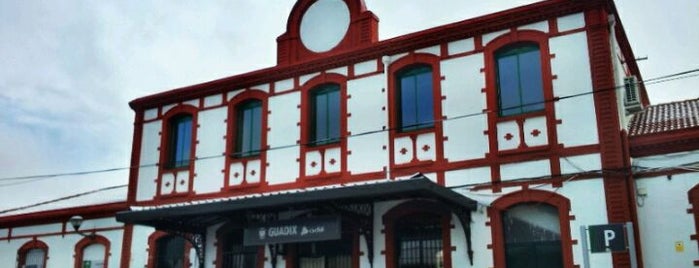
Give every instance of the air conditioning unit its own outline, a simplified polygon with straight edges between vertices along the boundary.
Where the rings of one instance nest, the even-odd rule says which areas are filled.
[[[640,96],[638,86],[638,80],[636,76],[628,76],[624,78],[624,106],[627,113],[634,113],[642,110],[642,106],[640,100]]]

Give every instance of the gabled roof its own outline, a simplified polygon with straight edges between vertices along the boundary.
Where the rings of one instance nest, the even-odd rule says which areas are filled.
[[[680,101],[649,106],[641,112],[635,114],[629,125],[629,135],[633,137],[688,129],[699,127],[699,98],[697,99]]]
[[[635,114],[629,124],[629,134],[630,152],[632,157],[637,157],[673,153],[694,150],[699,150],[699,98],[697,99],[687,100],[655,105],[646,107],[643,111]]]

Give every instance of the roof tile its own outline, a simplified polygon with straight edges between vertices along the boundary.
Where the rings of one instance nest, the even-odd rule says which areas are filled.
[[[640,136],[673,131],[699,127],[699,98],[696,99],[688,100],[654,105],[647,107],[641,112],[635,114],[629,124],[629,136]]]

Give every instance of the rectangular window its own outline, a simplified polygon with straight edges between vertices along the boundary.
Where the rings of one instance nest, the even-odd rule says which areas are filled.
[[[188,167],[190,160],[191,145],[192,137],[192,115],[181,115],[175,117],[170,120],[170,137],[168,167],[175,168]]]
[[[398,84],[399,88],[398,93],[399,100],[398,119],[398,125],[399,131],[409,131],[424,128],[428,128],[433,127],[434,123],[433,98],[433,90],[432,71],[430,67],[426,66],[420,66],[400,72],[398,76]]]
[[[237,131],[236,152],[236,156],[243,157],[259,155],[261,149],[262,125],[262,105],[261,101],[249,101],[240,106],[237,111]]]
[[[338,85],[330,84],[332,85],[326,85],[312,91],[311,98],[311,127],[309,132],[310,136],[309,144],[313,145],[319,145],[333,143],[339,141],[340,137],[340,90]]]
[[[539,48],[535,45],[523,45],[505,49],[506,50],[497,53],[496,57],[497,65],[497,80],[499,103],[499,115],[504,116],[522,114],[530,112],[544,110],[544,105],[543,86],[540,53]]]

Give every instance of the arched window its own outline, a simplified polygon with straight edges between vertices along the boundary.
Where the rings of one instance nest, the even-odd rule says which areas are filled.
[[[259,247],[255,246],[243,246],[243,233],[242,229],[236,229],[219,234],[220,260],[218,268],[258,268]]]
[[[154,268],[185,268],[185,262],[186,264],[185,255],[185,239],[178,236],[171,236],[165,236],[157,240],[156,245],[156,260]]]
[[[451,258],[451,217],[452,213],[444,204],[427,200],[412,200],[403,203],[391,209],[383,216],[383,221],[386,228],[386,268],[433,268],[454,267]]]
[[[493,248],[494,266],[511,268],[524,267],[539,267],[543,268],[556,267],[573,267],[572,244],[570,226],[570,201],[566,198],[553,192],[529,189],[504,195],[492,203],[488,213],[490,218],[493,241]]]
[[[497,81],[499,116],[517,115],[535,111],[545,110],[541,58],[539,46],[531,43],[519,43],[502,48],[495,53]]]
[[[259,100],[249,100],[237,106],[236,111],[237,118],[236,119],[236,136],[234,156],[241,157],[255,156],[260,154],[262,135],[262,102]]]
[[[418,65],[405,68],[397,73],[396,77],[397,93],[396,97],[397,115],[396,119],[398,131],[402,132],[433,127],[434,123],[433,83],[432,67],[426,65]]]
[[[557,208],[544,203],[526,203],[515,205],[502,212],[502,222],[505,246],[505,261],[507,268],[532,267],[546,268],[563,267],[560,220]]]
[[[167,155],[167,161],[166,166],[169,168],[181,168],[189,166],[192,146],[192,115],[188,114],[182,114],[171,117],[168,121],[169,131]]]
[[[395,240],[396,250],[397,255],[396,260],[398,268],[435,268],[443,267],[443,256],[442,223],[440,218],[429,214],[423,213],[406,216],[398,220],[401,223],[396,226]]]
[[[28,268],[46,268],[46,261],[48,257],[48,246],[44,243],[38,240],[34,240],[24,244],[18,251],[19,267]]]
[[[340,116],[341,112],[340,86],[336,84],[326,84],[314,88],[310,93],[310,115],[309,144],[314,145],[320,145],[338,142],[340,138],[341,120]]]
[[[75,249],[75,268],[108,268],[108,261],[110,246],[109,240],[102,236],[97,235],[95,236],[85,237],[76,244]]]

